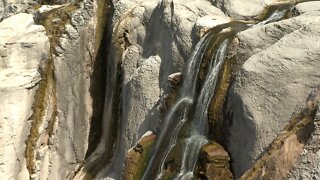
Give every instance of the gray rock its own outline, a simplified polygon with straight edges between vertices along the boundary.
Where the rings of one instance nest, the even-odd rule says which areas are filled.
[[[312,1],[308,2],[300,3],[296,5],[296,9],[300,14],[307,13],[311,13],[315,11],[320,11],[320,2],[318,1]]]
[[[296,166],[288,175],[288,179],[318,179],[320,178],[320,174],[319,170],[320,166],[320,149],[319,145],[320,141],[320,110],[318,110],[317,113],[315,120],[315,131],[312,133],[311,138],[307,143],[302,154],[300,155],[301,160]]]
[[[45,33],[44,26],[35,25],[32,15],[21,13],[4,20],[0,24],[0,109],[0,174],[2,178],[25,179],[29,177],[29,173],[26,166],[25,150],[26,146],[25,142],[30,132],[30,126],[33,120],[31,116],[33,113],[33,108],[35,101],[35,95],[39,85],[38,85],[42,78],[40,73],[43,72],[44,68],[49,52],[49,40]]]
[[[33,3],[33,1],[31,0],[1,0],[0,3],[0,22],[4,19],[5,19],[16,14],[25,12],[30,6],[28,5]]]
[[[96,36],[96,23],[93,15],[96,9],[90,8],[80,8],[71,12],[70,23],[63,26],[65,30],[59,35],[59,39],[53,50],[52,57],[54,67],[54,71],[56,107],[56,114],[53,121],[52,133],[49,144],[43,148],[37,149],[39,158],[36,162],[37,170],[37,179],[66,179],[74,174],[81,162],[84,161],[89,145],[89,136],[93,113],[93,102],[92,85],[95,60],[97,54],[95,34]],[[80,4],[90,4],[95,3],[90,1],[84,1]],[[57,6],[48,8],[58,9],[64,6]],[[78,19],[82,19],[81,23]],[[56,21],[57,18],[52,20]]]
[[[221,0],[221,2],[217,4],[219,4],[220,8],[225,9],[225,12],[232,17],[237,19],[241,18],[245,18],[252,17],[259,15],[267,5],[277,2],[277,0],[244,0],[240,1],[236,0]]]
[[[319,32],[320,22],[318,19],[319,14],[315,13],[307,16],[301,16],[287,20],[263,26],[257,26],[250,29],[239,34],[238,38],[241,43],[238,50],[240,61],[246,60],[237,75],[235,80],[232,85],[229,94],[228,107],[231,118],[230,137],[227,148],[231,155],[233,163],[233,169],[236,177],[240,177],[252,164],[255,159],[260,155],[276,136],[284,127],[288,121],[297,104],[305,99],[310,91],[319,83],[319,50]]]
[[[196,26],[208,28],[219,24],[221,21],[210,21],[210,18],[220,16],[223,22],[227,22],[226,18],[222,11],[216,8],[209,2],[204,0],[187,2],[181,0],[173,1],[163,0],[143,1],[139,0],[133,1],[127,1],[121,0],[114,3],[114,16],[113,20],[115,27],[113,34],[113,41],[117,49],[117,54],[113,57],[118,57],[113,61],[122,62],[122,72],[123,76],[122,89],[122,106],[121,129],[120,138],[117,142],[117,153],[106,167],[98,176],[98,178],[111,177],[118,178],[121,173],[124,162],[124,157],[126,153],[146,131],[151,130],[156,131],[159,125],[159,113],[156,107],[162,93],[167,86],[167,77],[174,72],[180,71],[199,38]],[[202,16],[208,16],[205,22],[196,23]],[[105,135],[101,143],[106,143],[107,135]]]

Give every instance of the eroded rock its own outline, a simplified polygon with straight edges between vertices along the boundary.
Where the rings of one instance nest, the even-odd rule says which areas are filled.
[[[143,135],[138,141],[134,147],[128,151],[126,158],[125,166],[123,175],[123,179],[127,180],[131,180],[140,179],[142,176],[147,164],[149,157],[150,159],[150,154],[152,150],[152,146],[153,146],[156,140],[156,135],[154,134],[150,131],[149,131]]]
[[[0,174],[3,178],[24,179],[29,178],[29,173],[27,169],[27,162],[25,157],[26,141],[30,131],[31,123],[35,120],[33,115],[35,104],[35,96],[45,68],[49,53],[49,40],[46,35],[44,27],[39,25],[35,25],[32,15],[21,13],[4,20],[0,24],[0,100],[1,98],[0,107],[0,139],[1,143],[0,148]]]
[[[196,175],[200,178],[203,179],[210,179],[215,180],[222,179],[226,180],[229,179],[233,179],[233,177],[232,172],[231,172],[229,163],[230,159],[229,155],[223,147],[216,143],[210,143],[203,146],[200,153],[199,161],[197,165]]]
[[[229,92],[229,98],[228,103],[232,126],[230,128],[230,140],[227,146],[233,160],[233,166],[235,177],[238,177],[253,164],[253,162],[265,149],[285,126],[295,107],[301,100],[307,96],[311,89],[315,87],[318,82],[319,73],[318,69],[319,61],[318,44],[319,27],[320,23],[318,18],[319,12],[307,15],[298,17],[263,26],[257,26],[250,29],[239,34],[238,38],[240,42],[239,51],[242,54],[238,54],[239,59],[247,60],[238,73],[236,79]],[[253,35],[255,32],[257,36]]]
[[[313,92],[309,95],[304,108],[293,114],[288,124],[284,129],[273,141],[270,145],[265,151],[258,159],[255,163],[253,167],[248,170],[240,179],[282,179],[286,178],[288,173],[297,163],[299,159],[299,156],[303,150],[305,145],[310,137],[311,134],[314,129],[314,122],[316,114],[318,109],[318,105],[320,98],[320,87]],[[312,175],[310,172],[309,177]]]

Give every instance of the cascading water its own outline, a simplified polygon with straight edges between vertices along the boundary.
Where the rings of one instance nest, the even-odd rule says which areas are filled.
[[[186,139],[186,143],[183,154],[182,165],[180,172],[176,179],[186,179],[184,178],[190,179],[193,175],[193,171],[197,161],[198,154],[202,146],[208,142],[207,138],[208,134],[208,125],[207,121],[208,109],[212,98],[214,94],[215,89],[218,79],[218,75],[225,59],[226,49],[227,49],[228,39],[226,39],[220,46],[216,52],[214,56],[212,56],[210,65],[209,70],[198,100],[195,111],[195,115],[192,121],[192,125],[190,137]]]
[[[221,35],[216,32],[223,31],[223,27],[220,27],[215,30],[213,30],[208,33],[200,40],[191,56],[184,72],[185,76],[180,94],[181,95],[178,101],[170,110],[165,119],[164,126],[161,131],[155,149],[155,151],[144,174],[143,179],[149,179],[150,175],[149,173],[151,169],[158,169],[158,173],[157,179],[161,179],[163,175],[162,171],[164,168],[164,163],[170,151],[175,147],[179,131],[186,121],[192,122],[191,132],[186,140],[186,144],[184,148],[182,167],[178,177],[182,177],[186,174],[191,174],[188,172],[192,172],[197,161],[197,155],[204,144],[208,142],[207,137],[207,133],[208,129],[207,124],[207,110],[214,93],[218,78],[217,78],[219,71],[222,66],[228,42],[227,40],[223,41],[213,55],[211,59],[209,68],[200,96],[197,96],[196,91],[197,85],[197,81],[203,57],[208,47],[209,43]],[[194,119],[189,119],[188,115],[192,107],[195,107]],[[169,142],[165,142],[165,137],[170,137]],[[157,164],[161,164],[160,168]],[[197,103],[195,106],[192,104]]]
[[[184,80],[178,101],[170,110],[165,119],[163,128],[158,137],[154,153],[150,160],[142,179],[146,180],[153,176],[152,173],[156,170],[157,179],[162,179],[163,177],[164,164],[168,155],[176,145],[179,132],[182,127],[187,121],[191,122],[188,138],[185,138],[183,148],[180,172],[177,174],[176,179],[189,179],[193,178],[193,171],[197,162],[199,153],[202,146],[208,142],[208,124],[207,120],[208,112],[208,108],[213,97],[216,85],[217,85],[219,72],[224,63],[229,37],[233,35],[237,32],[241,31],[249,27],[251,25],[241,22],[231,22],[212,29],[200,40],[188,61],[188,63],[184,72]],[[214,52],[211,59],[208,71],[199,96],[198,97],[196,92],[198,76],[203,58],[210,42],[220,38],[221,42],[221,36],[223,40]],[[277,10],[260,23],[265,24],[276,21],[284,17],[287,11]],[[193,108],[193,118],[189,118],[191,108]],[[170,141],[166,141],[166,137],[170,137]]]
[[[148,179],[150,175],[150,170],[156,168],[158,169],[160,167],[155,167],[160,158],[160,163],[163,167],[163,164],[167,156],[171,149],[175,146],[177,138],[178,133],[180,129],[187,119],[188,111],[192,104],[194,100],[195,93],[196,87],[196,80],[200,67],[201,60],[208,45],[211,39],[214,35],[214,33],[208,33],[199,41],[194,50],[189,61],[185,74],[188,74],[184,81],[181,96],[175,105],[171,108],[169,112],[165,118],[164,125],[157,140],[157,145],[156,143],[155,151],[150,161],[148,166],[142,179]],[[184,112],[178,119],[176,116],[178,111]],[[165,137],[171,137],[169,143],[165,142],[164,143]],[[174,129],[170,128],[174,126]],[[179,121],[175,120],[179,119]]]

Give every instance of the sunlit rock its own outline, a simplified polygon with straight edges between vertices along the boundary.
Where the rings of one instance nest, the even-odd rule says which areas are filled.
[[[49,52],[49,40],[46,34],[43,26],[35,25],[32,15],[21,13],[6,19],[0,23],[0,100],[0,149],[0,174],[3,178],[24,179],[30,176],[27,168],[27,164],[25,156],[26,144],[26,140],[30,132],[30,129],[33,119],[35,96],[39,83],[42,79],[41,75],[44,70],[45,63],[47,60]]]

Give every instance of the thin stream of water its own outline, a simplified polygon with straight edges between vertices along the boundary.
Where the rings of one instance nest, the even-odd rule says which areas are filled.
[[[153,156],[151,158],[144,175],[142,179],[148,179],[148,174],[150,170],[154,168],[156,159],[161,159],[161,166],[156,168],[160,171],[163,166],[165,159],[170,151],[175,146],[178,133],[180,129],[186,120],[187,113],[193,102],[195,93],[196,85],[196,78],[200,68],[200,64],[203,57],[205,51],[211,39],[214,35],[213,33],[209,33],[202,37],[196,46],[190,58],[190,60],[186,70],[185,74],[189,74],[184,81],[181,96],[175,105],[171,108],[169,112],[165,118],[164,125],[161,132],[157,139],[157,142]],[[169,143],[168,147],[165,147],[163,151],[162,147],[164,143],[165,137],[171,137]],[[185,113],[179,118],[175,117],[178,110],[182,110]],[[173,127],[175,127],[171,133],[170,130]]]
[[[212,98],[214,94],[215,89],[218,79],[218,75],[223,63],[224,63],[226,51],[228,43],[228,39],[226,39],[219,47],[211,60],[210,67],[198,100],[197,105],[195,109],[195,115],[192,121],[192,127],[190,137],[186,139],[186,144],[184,148],[182,163],[181,169],[176,179],[183,179],[190,176],[190,172],[192,173],[198,159],[198,154],[202,146],[208,142],[207,138],[208,132],[208,125],[207,121],[208,109]]]

